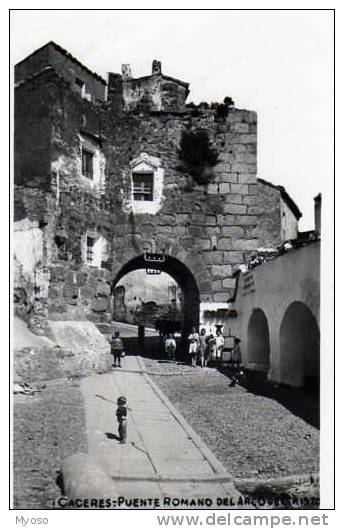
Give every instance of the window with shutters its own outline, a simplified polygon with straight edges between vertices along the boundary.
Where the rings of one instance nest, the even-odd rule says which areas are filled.
[[[86,239],[87,244],[86,249],[86,255],[87,263],[92,264],[93,264],[94,258],[94,250],[95,238],[87,236],[87,241]]]
[[[55,243],[57,250],[57,256],[59,260],[68,260],[67,243],[67,238],[63,236],[56,235],[54,238]]]
[[[155,214],[162,208],[163,190],[163,184],[164,170],[161,165],[161,159],[141,152],[139,156],[130,161],[130,186],[127,187],[128,192],[124,195],[123,208],[126,211],[130,211],[134,214]]]
[[[102,150],[102,140],[98,137],[83,129],[79,134],[80,147],[78,159],[78,173],[87,189],[92,189],[99,190],[104,188],[105,182],[105,156]]]
[[[153,186],[154,176],[153,172],[149,173],[136,173],[134,172],[132,177],[133,183],[133,197],[135,201],[153,201]]]
[[[82,175],[90,179],[93,179],[94,173],[94,169],[93,165],[94,159],[94,153],[84,148],[82,148]]]

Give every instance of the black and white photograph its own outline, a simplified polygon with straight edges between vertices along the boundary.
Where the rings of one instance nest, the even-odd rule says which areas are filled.
[[[333,398],[333,128],[334,10],[200,10],[12,9],[10,15],[10,96],[12,100],[11,256],[12,330],[11,362],[12,486],[11,510],[159,510],[166,511],[205,510],[215,517],[224,512],[280,510],[316,511],[334,508]]]

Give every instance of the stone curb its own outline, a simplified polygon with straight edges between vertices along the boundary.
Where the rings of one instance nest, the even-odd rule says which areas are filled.
[[[212,468],[217,477],[231,482],[234,486],[234,479],[227,471],[224,467],[213,454],[211,451],[201,439],[197,433],[193,430],[174,406],[155,383],[151,379],[146,373],[145,365],[141,356],[136,356],[137,360],[143,372],[142,375],[160,399],[187,434]]]
[[[243,488],[251,489],[262,486],[273,487],[281,487],[297,485],[309,483],[313,480],[314,483],[318,484],[320,480],[319,473],[315,472],[311,473],[299,475],[293,475],[278,477],[263,479],[235,479],[234,482],[235,486]]]
[[[188,371],[180,373],[157,372],[151,371],[147,371],[146,367],[142,368],[144,369],[136,370],[128,369],[124,368],[120,368],[120,369],[116,367],[111,369],[113,370],[108,372],[121,372],[139,374],[145,374],[155,376],[182,376],[197,375],[202,373],[198,371]]]
[[[118,476],[111,474],[110,475],[111,478],[117,481],[147,482],[157,483],[161,482],[168,483],[194,483],[217,484],[224,484],[228,483],[233,486],[233,479],[230,475],[216,477],[202,478],[194,478],[190,477],[186,478],[172,477],[162,474],[158,474],[154,477],[150,476]]]

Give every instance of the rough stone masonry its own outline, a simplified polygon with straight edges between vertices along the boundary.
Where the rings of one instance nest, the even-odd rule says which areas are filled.
[[[57,44],[50,42],[16,65],[14,225],[16,311],[30,320],[34,329],[43,328],[47,319],[88,319],[98,322],[107,322],[113,318],[113,293],[116,283],[126,272],[139,268],[158,268],[170,274],[181,286],[184,297],[184,324],[186,328],[198,323],[200,302],[219,303],[229,301],[235,289],[234,271],[260,246],[276,246],[282,242],[285,231],[285,209],[289,213],[287,231],[297,231],[298,208],[283,189],[257,180],[257,117],[255,112],[236,108],[228,97],[226,104],[186,105],[189,88],[187,83],[163,74],[161,64],[154,60],[152,74],[135,80],[128,65],[123,65],[122,74],[109,73],[108,83],[90,70]],[[217,160],[208,165],[204,160],[202,181],[190,172],[181,149],[183,135],[192,140],[202,137]],[[163,263],[145,262],[145,252],[163,255]]]

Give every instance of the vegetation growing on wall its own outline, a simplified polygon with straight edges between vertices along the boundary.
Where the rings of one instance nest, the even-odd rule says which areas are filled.
[[[195,103],[191,102],[186,105],[186,108],[192,111],[191,116],[199,116],[203,112],[207,110],[215,112],[215,119],[221,120],[225,120],[229,113],[234,107],[234,102],[232,98],[227,96],[224,99],[222,103],[216,102],[212,102],[210,105],[206,102],[202,102],[197,105]]]
[[[182,134],[179,151],[179,157],[183,163],[183,167],[194,179],[198,184],[206,184],[211,180],[212,174],[212,168],[216,165],[218,158],[218,154],[216,150],[211,147],[210,141],[207,132],[203,130],[193,132],[191,131],[184,131]]]
[[[234,103],[231,97],[225,97],[223,103],[217,104],[216,109],[216,117],[221,119],[225,119],[228,115],[231,108],[233,108],[234,104]]]

